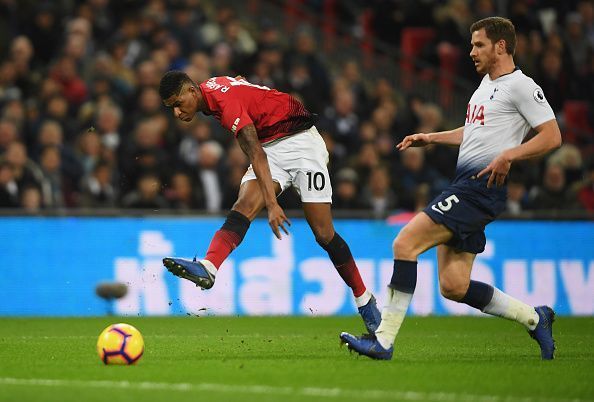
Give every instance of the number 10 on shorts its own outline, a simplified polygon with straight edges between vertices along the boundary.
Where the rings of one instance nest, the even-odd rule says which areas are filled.
[[[444,213],[449,211],[452,207],[454,203],[459,203],[459,198],[455,195],[453,194],[449,196],[444,200],[432,205],[431,208],[432,209],[437,212],[443,215]]]
[[[319,191],[324,189],[325,185],[325,178],[322,172],[310,172],[312,171],[305,173],[307,174],[308,182],[308,191],[312,191],[312,186],[315,190]]]

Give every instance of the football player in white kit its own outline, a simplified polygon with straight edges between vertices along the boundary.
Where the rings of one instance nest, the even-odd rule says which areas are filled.
[[[440,144],[460,146],[455,179],[451,185],[403,228],[393,242],[394,270],[388,289],[387,303],[382,312],[382,321],[375,334],[358,337],[344,332],[339,337],[352,350],[375,359],[392,359],[394,341],[402,323],[416,287],[418,255],[437,245],[439,283],[442,295],[448,299],[467,304],[489,314],[516,321],[523,325],[540,346],[542,359],[553,359],[555,347],[552,332],[554,313],[549,306],[532,307],[488,284],[470,279],[474,259],[485,247],[484,227],[493,220],[505,209],[506,191],[505,180],[514,161],[541,156],[560,146],[561,136],[555,116],[540,87],[515,66],[513,58],[516,42],[515,29],[510,20],[499,17],[489,17],[476,22],[471,27],[471,57],[478,73],[485,75],[469,102],[464,126],[448,131],[408,135],[396,147],[402,151],[410,147]],[[526,135],[533,128],[537,135],[522,144]]]

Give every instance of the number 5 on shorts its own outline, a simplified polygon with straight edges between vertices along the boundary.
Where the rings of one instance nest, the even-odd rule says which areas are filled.
[[[451,209],[454,203],[459,203],[459,199],[456,195],[452,194],[443,201],[438,202],[437,204],[433,204],[431,207],[434,211],[438,212],[443,215],[443,214]]]

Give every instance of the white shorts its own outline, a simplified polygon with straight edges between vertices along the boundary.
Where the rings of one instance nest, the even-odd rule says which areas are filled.
[[[332,197],[332,189],[327,164],[329,160],[329,155],[324,141],[314,125],[309,129],[267,144],[263,144],[263,148],[266,153],[273,181],[279,182],[282,192],[292,185],[300,195],[302,202],[331,203]],[[257,179],[251,164],[241,181],[242,185],[245,181]]]

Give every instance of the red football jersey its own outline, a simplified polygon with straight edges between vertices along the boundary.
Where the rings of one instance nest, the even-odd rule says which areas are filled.
[[[252,84],[243,79],[237,79],[227,76],[213,77],[199,85],[201,91],[209,110],[204,114],[211,114],[221,123],[223,127],[229,130],[236,136],[243,127],[251,123],[255,126],[260,142],[264,143],[305,130],[313,126],[315,116],[311,113],[297,100],[288,94],[263,86]]]

